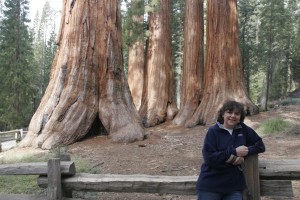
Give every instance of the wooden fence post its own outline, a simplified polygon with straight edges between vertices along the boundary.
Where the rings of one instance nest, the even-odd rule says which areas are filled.
[[[23,140],[24,136],[24,134],[23,129],[20,129],[20,141]]]
[[[48,179],[47,198],[49,200],[61,200],[62,198],[61,176],[60,163],[60,159],[58,158],[53,158],[55,159],[50,159],[48,162],[48,168],[47,175]]]
[[[251,155],[246,157],[245,162],[243,168],[245,174],[247,186],[248,186],[247,190],[244,191],[243,198],[245,200],[260,200],[260,185],[258,159],[258,154],[254,154],[256,155]]]
[[[62,196],[65,197],[71,198],[73,197],[72,192],[72,190],[67,190],[69,189],[62,188]],[[65,153],[61,153],[60,155],[59,153],[59,156],[62,162],[63,161],[71,161],[71,157],[70,154]]]

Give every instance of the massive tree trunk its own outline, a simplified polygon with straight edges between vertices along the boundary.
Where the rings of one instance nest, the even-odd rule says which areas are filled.
[[[29,131],[25,139],[21,142],[21,146],[30,146],[39,147],[47,149],[61,145],[66,145],[75,142],[86,135],[94,121],[101,121],[98,125],[102,124],[114,141],[129,142],[137,140],[142,140],[144,136],[144,131],[139,120],[138,115],[131,98],[127,82],[124,76],[122,59],[120,7],[120,0],[101,0],[97,1],[89,0],[82,1],[68,0],[64,0],[60,31],[58,37],[59,49],[53,61],[50,82],[40,104],[29,125]]]
[[[143,93],[141,106],[139,110],[140,115],[142,118],[144,126],[147,127],[154,126],[160,123],[173,118],[177,112],[177,107],[174,95],[174,83],[172,74],[171,43],[170,20],[170,0],[160,0],[159,5],[156,11],[150,14],[149,19],[150,38],[149,39],[147,49],[146,66]]]
[[[129,48],[128,72],[128,82],[132,97],[135,105],[138,110],[141,104],[142,95],[144,80],[144,65],[145,61],[144,40],[144,24],[143,26],[144,18],[144,9],[141,9],[141,7],[144,8],[144,0],[133,0],[131,6],[131,14],[132,26],[128,27],[133,29],[130,30],[130,40],[131,42]]]
[[[203,78],[204,58],[204,44],[203,40],[204,34],[203,7],[203,0],[186,0],[185,5],[185,12],[184,35],[184,45],[183,68],[183,72],[181,88],[181,104],[180,109],[173,121],[174,124],[179,125],[184,125],[187,120],[191,118],[193,114],[196,110],[200,103],[203,84],[202,82]]]
[[[192,127],[200,123],[210,124],[215,122],[218,110],[226,100],[232,99],[244,103],[248,114],[254,114],[258,112],[257,108],[249,99],[245,90],[243,72],[241,62],[241,57],[239,47],[239,38],[237,12],[237,0],[227,0],[221,1],[215,0],[207,1],[207,42],[206,61],[204,71],[204,86],[203,97],[199,106],[191,119],[187,121],[186,126],[188,127]]]

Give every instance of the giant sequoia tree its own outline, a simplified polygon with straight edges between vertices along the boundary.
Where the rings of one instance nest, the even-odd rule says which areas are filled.
[[[43,97],[40,105],[33,117],[29,126],[29,131],[25,139],[22,141],[21,146],[31,146],[49,149],[57,145],[63,145],[72,143],[85,136],[95,121],[98,126],[103,125],[114,141],[130,142],[143,139],[144,133],[131,97],[123,71],[120,10],[120,1],[102,0],[97,1],[89,0],[84,1],[64,0],[60,31],[58,35],[58,42],[59,46],[58,51],[53,61],[50,82]]]
[[[203,73],[204,57],[204,44],[203,40],[204,34],[203,7],[203,0],[186,0],[185,7],[184,37],[184,46],[183,67],[183,71],[181,93],[181,104],[180,109],[173,121],[174,124],[179,125],[183,125],[186,121],[186,120],[190,119],[200,103],[201,98],[202,86]]]
[[[257,108],[249,99],[246,93],[244,84],[243,71],[241,63],[241,57],[239,47],[239,37],[237,11],[237,0],[226,0],[222,1],[207,1],[207,36],[206,61],[204,69],[204,84],[203,97],[199,106],[191,119],[187,121],[186,126],[188,127],[192,127],[199,123],[213,123],[216,119],[216,112],[225,100],[232,99],[239,101],[245,104],[248,114],[253,114],[257,112]]]
[[[159,4],[154,12],[150,13],[149,18],[149,30],[151,34],[147,45],[146,68],[144,74],[144,83],[141,106],[139,110],[140,116],[142,117],[144,126],[148,127],[156,125],[174,117],[177,111],[177,107],[174,95],[174,88],[172,66],[172,62],[170,20],[170,0],[159,0]]]

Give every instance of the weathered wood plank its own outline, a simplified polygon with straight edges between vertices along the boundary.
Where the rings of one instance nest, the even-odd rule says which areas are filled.
[[[0,175],[47,175],[47,171],[48,165],[47,167],[47,162],[40,162],[38,163],[24,163],[8,164],[4,164],[0,165]],[[75,166],[74,162],[70,161],[64,161],[62,162],[61,163],[61,174],[64,175],[73,175],[76,173]]]
[[[0,200],[47,200],[47,197],[45,196],[32,195],[22,194],[10,194],[0,193]],[[62,200],[78,200],[80,199],[69,198],[63,197]]]
[[[108,174],[91,174],[79,173],[74,176],[62,179],[62,184],[63,188],[69,189],[75,191],[84,191],[107,192],[124,192],[129,193],[133,192],[142,193],[151,193],[170,194],[193,195],[197,194],[196,193],[195,187],[198,176],[162,176],[140,175],[130,175]],[[47,187],[47,179],[42,177],[38,178],[38,185],[41,187]]]
[[[76,175],[72,177],[62,179],[62,185],[64,189],[66,188],[70,190],[77,191],[84,191],[107,192],[125,192],[129,193],[133,192],[142,193],[154,193],[167,194],[190,195],[196,195],[196,186],[197,176],[161,176],[139,175],[128,175],[106,174],[86,174],[82,173]],[[292,197],[295,192],[300,189],[299,185],[294,187],[289,180],[260,180],[260,190],[261,196],[279,196]],[[42,177],[38,179],[38,186],[46,188],[47,186],[47,178],[42,178]]]
[[[56,158],[57,159],[50,159],[48,162],[48,180],[47,195],[47,199],[50,200],[61,200],[62,196],[61,178],[60,163],[60,159]]]
[[[293,191],[292,182],[288,180],[262,180],[260,181],[261,191],[261,195],[264,196],[281,196],[292,197],[293,195]]]
[[[255,155],[247,156],[247,160],[246,158],[245,161],[243,168],[245,174],[246,180],[248,187],[243,193],[243,199],[246,200],[256,200],[260,199],[260,184],[259,177],[258,156],[256,153]]]
[[[260,160],[259,163],[259,169],[260,177],[261,179],[276,180],[300,180],[300,159],[292,159],[294,160],[289,159],[286,159],[282,160]]]

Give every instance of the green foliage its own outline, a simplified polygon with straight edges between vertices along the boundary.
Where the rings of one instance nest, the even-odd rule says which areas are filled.
[[[172,0],[171,3],[172,10],[171,15],[171,19],[172,47],[172,51],[173,55],[172,57],[173,71],[174,77],[175,95],[177,100],[178,106],[179,104],[181,86],[181,82],[182,70],[183,60],[184,38],[184,13],[185,1],[179,0]]]
[[[57,47],[55,42],[56,34],[56,23],[55,25],[56,12],[50,5],[47,0],[43,8],[40,19],[38,12],[34,21],[33,33],[34,37],[34,42],[33,46],[34,50],[34,63],[38,73],[38,77],[35,83],[38,87],[37,97],[37,101],[40,101],[44,93],[49,82],[51,66],[52,66],[52,62],[57,50]]]
[[[279,103],[283,106],[296,105],[300,105],[300,99],[298,98],[287,98],[285,99],[284,99]]]
[[[257,104],[259,103],[259,99],[264,88],[265,73],[262,71],[255,71],[257,72],[250,76],[250,98],[253,102]]]
[[[87,163],[87,160],[79,156],[74,155],[72,158],[73,162],[74,161],[76,169],[76,172],[81,173],[88,173],[95,174],[99,173],[99,170],[95,168],[94,169],[88,161]]]
[[[39,188],[37,184],[37,180],[38,176],[34,175],[26,175],[28,176],[16,175],[12,176],[6,175],[1,175],[0,178],[0,193],[8,193],[19,194],[17,193],[26,194],[36,194],[36,195],[45,193],[45,190],[41,188]]]
[[[124,69],[126,76],[128,72],[128,60],[129,48],[133,46],[137,41],[145,41],[147,37],[146,34],[145,30],[146,28],[146,24],[144,20],[145,9],[144,0],[134,0],[130,2],[132,3],[127,3],[126,6],[126,11],[121,11],[122,17],[122,38],[124,65]]]
[[[45,3],[45,8],[42,14],[41,24],[36,19],[35,23],[39,28],[35,29],[40,31],[33,31],[29,29],[29,21],[28,17],[29,9],[29,4],[28,0],[4,0],[3,14],[0,23],[0,107],[0,130],[6,130],[27,127],[31,118],[39,103],[41,97],[49,81],[50,71],[53,58],[56,51],[55,38],[55,28],[53,24],[53,11],[49,8],[49,4]],[[51,35],[47,35],[50,31]]]
[[[143,18],[144,18],[145,10],[144,0],[134,0],[130,2],[132,3],[127,5],[127,12],[122,14],[123,22],[123,30],[125,30],[125,31],[123,35],[123,39],[126,44],[126,45],[130,46],[135,43],[135,42],[140,40],[144,41],[144,32],[145,26]],[[142,20],[138,19],[141,18]]]
[[[154,12],[156,12],[159,8],[160,4],[160,0],[149,0],[147,5],[145,7],[145,11],[149,13]]]
[[[29,4],[27,0],[7,0],[4,2],[3,17],[1,21],[0,34],[0,86],[1,84],[0,105],[0,129],[11,129],[17,127],[26,127],[33,113],[33,104],[36,91],[36,86],[32,83],[36,78],[35,68],[33,66],[31,62],[33,60],[32,39],[29,33],[28,23],[29,19],[27,18],[28,12],[28,6]]]
[[[265,135],[273,134],[282,132],[290,128],[291,128],[292,124],[291,123],[280,118],[274,118],[263,122],[257,131],[257,132],[261,133]]]
[[[299,63],[300,51],[300,43],[298,38],[300,37],[299,9],[299,2],[295,0],[242,0],[238,2],[239,14],[240,44],[246,84],[248,92],[254,102],[264,104],[260,100],[264,98],[267,102],[271,100],[277,100],[291,91],[295,85],[293,81],[299,82],[299,76],[297,72]]]
[[[242,62],[244,69],[245,85],[246,83],[247,92],[250,93],[250,89],[251,79],[253,75],[255,75],[258,67],[257,62],[257,56],[256,33],[256,29],[258,17],[258,4],[257,0],[243,0],[239,1],[238,0],[239,17],[240,39],[240,48],[242,56]]]

